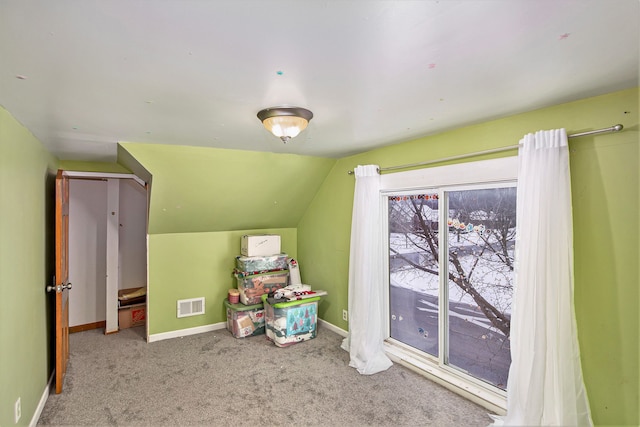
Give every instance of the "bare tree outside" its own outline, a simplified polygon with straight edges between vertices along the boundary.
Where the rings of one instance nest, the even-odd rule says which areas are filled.
[[[440,244],[447,244],[448,288],[448,353],[446,359],[450,365],[504,389],[506,385],[510,360],[509,338],[510,334],[510,317],[513,288],[514,251],[516,216],[516,189],[511,187],[447,192],[448,210],[445,243],[439,237],[439,210],[442,206],[437,194],[426,194],[388,197],[391,300],[391,336],[430,354],[438,356],[439,277],[441,262],[439,255]],[[413,297],[407,297],[409,289]]]

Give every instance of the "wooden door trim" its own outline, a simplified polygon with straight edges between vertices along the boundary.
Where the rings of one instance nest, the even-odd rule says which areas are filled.
[[[78,325],[71,327],[69,327],[69,333],[75,333],[80,332],[97,329],[104,328],[106,324],[106,321],[97,321],[99,322],[87,323],[89,324]]]
[[[68,210],[69,181],[62,170],[58,170],[56,177],[55,245],[56,267],[55,285],[56,289],[56,317],[55,321],[56,339],[56,355],[55,372],[56,393],[61,394],[69,355],[69,343],[68,336],[69,332],[68,311],[69,307],[68,300],[69,290],[65,291],[64,286],[68,280]]]

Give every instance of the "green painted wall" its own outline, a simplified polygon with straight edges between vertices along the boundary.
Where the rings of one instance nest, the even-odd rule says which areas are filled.
[[[128,174],[132,172],[126,168],[126,167],[118,163],[100,162],[70,161],[72,160],[61,160],[60,163],[59,168],[69,171],[95,172],[112,173],[121,173]]]
[[[14,425],[14,402],[21,397],[22,415],[19,425],[28,425],[34,413],[53,370],[51,348],[53,328],[51,303],[55,301],[45,290],[46,285],[51,283],[55,270],[53,263],[54,238],[52,221],[54,212],[54,180],[57,167],[57,159],[49,154],[35,137],[12,117],[10,113],[0,107],[0,201],[2,205],[0,212],[0,293],[4,302],[0,311],[0,340],[1,344],[0,383],[0,426]]]
[[[271,228],[287,228],[296,227],[308,205],[336,160],[318,157],[198,147],[190,147],[154,144],[122,143],[121,147],[133,156],[137,162],[153,176],[153,186],[150,199],[149,234],[203,232]]]
[[[222,303],[228,289],[235,286],[235,279],[232,275],[236,256],[240,255],[240,239],[243,234],[273,233],[281,235],[283,251],[293,257],[297,256],[297,224],[336,160],[317,157],[195,147],[185,147],[151,144],[124,143],[119,146],[118,157],[129,169],[148,175],[142,179],[152,180],[150,195],[148,262],[149,273],[148,314],[150,335],[222,322],[226,318]],[[203,296],[206,300],[206,314],[178,319],[176,315],[176,300]]]
[[[118,143],[117,150],[117,158],[118,164],[122,165],[144,181],[150,186],[152,181],[152,177],[150,172],[143,167],[132,155],[119,144]]]
[[[302,282],[308,284],[314,288],[326,290],[329,296],[324,297],[318,307],[319,317],[346,330],[349,326],[342,319],[342,310],[348,308],[348,275],[351,219],[354,184],[353,176],[346,174],[349,168],[343,160],[339,160],[323,184],[298,226],[298,259]]]
[[[235,266],[235,257],[240,255],[240,246],[241,236],[245,234],[277,234],[281,235],[282,251],[293,257],[297,257],[297,232],[295,228],[287,229],[268,229],[222,232],[182,233],[155,234],[149,236],[149,290],[148,311],[149,331],[150,335],[212,324],[226,321],[226,314],[223,307],[223,301],[227,296],[228,289],[236,287],[236,280],[232,273]],[[205,314],[189,317],[177,318],[177,300],[198,297],[205,297]]]
[[[539,130],[564,127],[571,133],[623,124],[626,129],[621,133],[584,137],[570,141],[574,227],[575,303],[584,376],[590,400],[594,422],[599,425],[639,425],[639,324],[638,225],[639,180],[638,121],[639,95],[636,88],[487,122],[396,145],[385,147],[338,160],[298,225],[298,258],[304,282],[329,291],[320,307],[320,317],[342,328],[347,329],[347,323],[342,321],[341,312],[347,305],[349,243],[353,196],[354,178],[346,173],[359,164],[378,164],[382,167],[411,163],[516,144],[525,134]]]

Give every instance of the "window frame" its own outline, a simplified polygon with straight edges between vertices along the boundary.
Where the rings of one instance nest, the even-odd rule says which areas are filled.
[[[384,322],[386,326],[384,348],[388,356],[393,360],[404,365],[483,406],[498,413],[504,413],[506,409],[506,392],[501,389],[445,364],[448,351],[448,334],[439,333],[439,345],[438,358],[419,351],[390,337],[389,302],[390,298],[389,275],[389,250],[388,197],[397,194],[436,192],[444,206],[439,206],[440,236],[446,229],[446,217],[448,213],[445,192],[484,188],[514,186],[517,181],[518,159],[514,156],[495,159],[461,163],[456,164],[382,175],[380,182],[380,201],[383,215],[380,231],[383,237],[384,249],[383,259],[385,282]],[[439,299],[447,303],[441,303],[439,309],[439,329],[442,333],[448,315],[448,283],[446,275],[439,274]],[[448,255],[445,251],[447,245],[439,245],[439,260],[448,264]]]

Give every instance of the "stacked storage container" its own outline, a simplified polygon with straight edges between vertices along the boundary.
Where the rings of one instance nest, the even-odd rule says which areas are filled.
[[[287,286],[289,274],[287,260],[287,254],[280,253],[280,235],[244,235],[241,241],[241,256],[236,257],[236,266],[234,273],[237,283],[237,289],[239,293],[239,300],[237,304],[232,303],[228,300],[224,301],[227,315],[227,329],[237,338],[265,334],[265,326],[263,302],[261,298],[263,294],[272,293],[279,289]]]
[[[261,295],[270,293],[287,286],[288,282],[289,272],[287,269],[287,254],[278,254],[280,255],[262,256],[240,256],[236,258],[236,267],[234,274],[237,280],[237,287],[240,293],[240,302],[247,305],[261,304]]]
[[[263,294],[262,299],[264,304],[266,328],[266,332],[267,338],[279,347],[285,347],[303,341],[315,338],[317,334],[317,324],[318,302],[321,296],[292,301],[270,303],[268,296]]]
[[[234,337],[239,338],[263,334],[265,333],[265,321],[263,304],[251,305],[237,304],[233,304],[226,300],[224,301],[226,309],[227,321],[226,328],[232,333]]]
[[[237,289],[231,289],[228,296],[235,301],[225,300],[227,319],[227,329],[237,338],[263,334],[278,347],[283,347],[314,338],[317,334],[317,322],[318,304],[321,295],[326,295],[326,291],[311,291],[309,285],[302,285],[297,261],[280,252],[280,235],[244,235],[241,242],[241,256],[236,256],[236,267],[233,272],[237,282]]]

